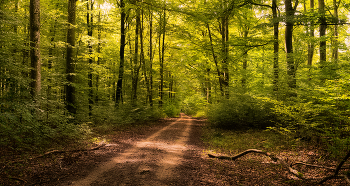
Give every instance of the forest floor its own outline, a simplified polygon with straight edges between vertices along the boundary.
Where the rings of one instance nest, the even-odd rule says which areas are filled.
[[[163,119],[150,126],[132,128],[114,135],[110,135],[107,144],[95,150],[83,151],[47,156],[34,159],[26,167],[26,171],[17,170],[13,167],[8,167],[0,172],[0,185],[67,185],[84,186],[91,185],[95,186],[102,185],[149,185],[153,186],[170,185],[263,185],[309,185],[311,184],[293,179],[284,167],[258,155],[253,154],[234,161],[214,159],[208,158],[206,146],[201,139],[203,127],[206,121],[202,119],[191,118],[183,115],[179,118]],[[330,181],[327,185],[341,185],[345,182]],[[14,176],[13,171],[19,174]]]

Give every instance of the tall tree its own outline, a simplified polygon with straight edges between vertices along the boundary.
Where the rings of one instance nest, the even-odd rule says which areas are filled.
[[[160,23],[161,31],[159,35],[159,54],[160,60],[160,82],[159,93],[160,97],[159,104],[161,106],[163,105],[164,87],[164,63],[165,45],[165,41],[166,29],[165,31],[166,25],[166,11],[165,2],[164,0],[163,15],[161,13],[160,19]],[[162,40],[161,38],[162,35]]]
[[[320,56],[320,60],[321,68],[324,68],[325,66],[326,61],[327,57],[326,48],[326,37],[325,39],[327,24],[325,14],[325,4],[324,0],[318,0],[319,11],[320,17],[320,25],[319,29],[320,45],[319,50]]]
[[[273,67],[274,71],[273,86],[273,90],[274,92],[278,92],[279,76],[279,24],[277,12],[278,7],[277,4],[277,0],[273,0],[272,3],[273,24],[274,36],[274,58]]]
[[[89,102],[89,115],[91,118],[92,114],[92,107],[94,98],[93,89],[93,74],[92,76],[93,68],[92,70],[93,59],[92,55],[93,55],[92,39],[93,33],[93,10],[94,4],[93,0],[87,0],[87,15],[86,15],[88,31],[88,36],[90,37],[88,41],[88,46],[89,60],[88,58],[89,64],[88,80],[89,90],[89,94],[88,98]]]
[[[102,48],[101,39],[102,32],[101,19],[101,7],[99,3],[98,5],[99,10],[98,19],[98,42],[97,51],[98,55],[97,64],[99,66],[101,62],[101,52]],[[95,103],[98,103],[99,99],[99,85],[100,77],[98,72],[96,75],[96,81],[95,85],[96,89]]]
[[[150,75],[149,85],[150,89],[149,94],[149,100],[150,106],[153,106],[153,73],[152,74],[153,69],[152,64],[153,66],[153,43],[152,39],[153,35],[153,13],[151,9],[149,11],[149,54],[150,66],[149,77]]]
[[[76,0],[68,0],[68,19],[67,40],[67,45],[66,66],[66,76],[67,80],[66,89],[66,108],[68,112],[72,114],[76,114],[77,109],[76,106],[76,91],[75,84],[76,80],[75,73],[76,72],[74,52],[75,42],[75,36],[76,14]]]
[[[136,9],[136,20],[135,37],[134,41],[135,43],[134,50],[133,67],[132,86],[132,104],[135,105],[137,100],[137,89],[139,78],[139,71],[141,66],[138,59],[139,54],[138,49],[139,51],[139,43],[140,25],[140,7],[137,6]]]
[[[222,83],[225,97],[228,98],[229,98],[229,71],[228,67],[229,53],[229,43],[228,45],[229,37],[229,17],[228,13],[229,12],[223,11],[223,15],[221,17],[221,23],[220,28],[222,40]],[[222,0],[222,7],[224,11],[228,8],[228,4],[227,0]]]
[[[313,41],[314,37],[314,21],[312,18],[310,22],[310,27],[309,34],[311,41],[309,41],[308,46],[308,64],[307,62],[309,69],[309,80],[311,80],[311,70],[315,46]],[[314,14],[314,0],[310,0],[310,8],[311,14]]]
[[[30,44],[31,48],[30,52],[31,58],[31,80],[32,78],[31,87],[31,95],[35,100],[40,93],[41,89],[41,61],[39,45],[40,45],[40,0],[30,0]]]
[[[296,87],[296,71],[293,53],[293,34],[294,16],[295,12],[298,2],[298,0],[296,0],[295,6],[293,8],[292,1],[293,0],[285,0],[286,21],[285,36],[285,46],[287,63],[288,85],[292,92],[291,91],[291,96],[293,96],[296,94],[293,92]]]
[[[119,71],[117,83],[117,85],[115,97],[116,106],[118,106],[121,100],[122,100],[123,86],[124,66],[125,54],[125,47],[126,43],[125,36],[125,27],[126,17],[125,8],[125,4],[123,0],[120,0],[121,17],[120,24],[121,28],[120,32],[121,36],[120,43],[120,54]]]
[[[335,62],[339,61],[338,60],[338,50],[339,46],[338,41],[338,26],[339,20],[338,22],[339,17],[338,13],[339,3],[338,4],[337,0],[333,0],[334,14],[334,18],[336,21],[336,22],[334,26],[334,30],[332,44],[333,48],[332,53],[332,60]]]

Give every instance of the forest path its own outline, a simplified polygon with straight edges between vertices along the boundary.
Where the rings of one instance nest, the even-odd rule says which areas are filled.
[[[181,167],[179,167],[183,160],[184,152],[191,150],[191,149],[188,143],[190,139],[190,134],[193,123],[193,119],[182,114],[180,118],[159,130],[155,133],[147,138],[138,142],[132,147],[119,154],[90,172],[90,174],[81,180],[73,181],[72,185],[76,186],[99,185],[186,185],[189,183],[182,183],[181,177],[187,176],[185,175],[181,175]]]

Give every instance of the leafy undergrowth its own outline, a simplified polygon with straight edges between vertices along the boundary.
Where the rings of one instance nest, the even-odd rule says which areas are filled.
[[[322,146],[317,146],[317,144],[287,137],[271,131],[263,130],[242,130],[238,131],[226,130],[205,126],[202,138],[207,147],[207,153],[227,155],[228,156],[233,156],[249,149],[258,149],[275,155],[279,158],[284,160],[289,165],[299,162],[330,167],[336,167],[340,160],[334,159],[330,159],[326,150],[322,149]],[[252,166],[261,171],[266,170],[266,174],[275,174],[288,177],[290,179],[290,183],[303,185],[312,183],[312,181],[301,181],[289,174],[287,170],[283,171],[276,168],[267,170],[265,166],[275,164],[269,157],[257,154],[248,154],[234,161],[245,162],[246,165]],[[319,179],[329,175],[333,172],[323,168],[313,168],[302,165],[293,165],[293,168],[299,171],[306,179]],[[342,179],[328,181],[327,183],[331,183],[336,185],[341,184],[346,184]]]

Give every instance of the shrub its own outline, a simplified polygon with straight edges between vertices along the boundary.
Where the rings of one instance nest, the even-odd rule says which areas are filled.
[[[207,115],[209,120],[215,126],[219,128],[230,129],[258,128],[265,128],[274,124],[271,120],[273,120],[275,116],[273,110],[274,104],[275,104],[273,100],[266,98],[259,97],[255,97],[249,94],[237,94],[231,96],[230,100],[223,100],[219,103],[215,104],[210,107]]]

